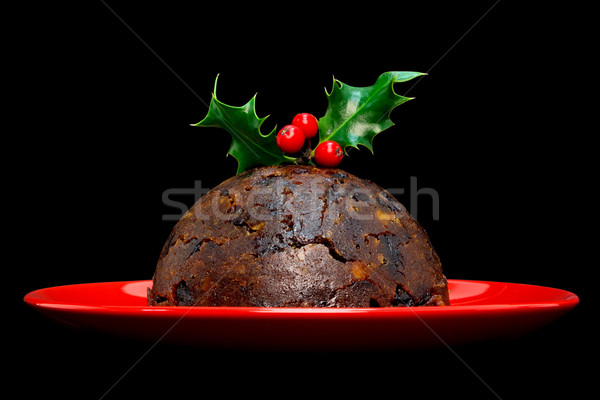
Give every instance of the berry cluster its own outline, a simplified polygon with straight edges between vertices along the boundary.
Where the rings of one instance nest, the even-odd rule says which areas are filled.
[[[284,153],[291,154],[296,153],[301,151],[307,139],[309,140],[309,148],[310,146],[310,139],[316,136],[318,132],[318,121],[312,114],[306,113],[296,114],[291,124],[285,126],[277,133],[276,142],[278,146]],[[343,151],[340,145],[333,141],[324,141],[317,146],[314,152],[314,158],[317,164],[326,167],[336,167],[341,161],[343,157]]]

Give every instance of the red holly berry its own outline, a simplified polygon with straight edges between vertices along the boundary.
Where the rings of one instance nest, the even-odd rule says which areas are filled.
[[[276,142],[279,148],[285,153],[294,153],[299,152],[302,148],[305,141],[305,137],[304,133],[301,128],[293,125],[286,125],[279,131],[276,138]]]
[[[300,113],[295,116],[292,122],[292,125],[299,127],[303,130],[304,134],[307,139],[316,136],[318,129],[318,122],[316,118],[312,114],[306,113]]]
[[[336,167],[341,161],[343,157],[343,151],[340,145],[333,141],[326,141],[319,144],[315,150],[315,161],[320,165],[326,167]]]

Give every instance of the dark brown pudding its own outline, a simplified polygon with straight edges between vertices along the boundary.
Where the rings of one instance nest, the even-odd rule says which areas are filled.
[[[259,167],[228,179],[205,195],[184,215],[174,228],[161,253],[153,280],[153,287],[148,289],[148,304],[155,306],[246,306],[269,307],[380,307],[449,305],[447,283],[438,257],[425,231],[393,196],[375,184],[340,170],[296,165]]]

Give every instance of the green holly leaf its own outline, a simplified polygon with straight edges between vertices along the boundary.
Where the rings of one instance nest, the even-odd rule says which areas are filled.
[[[263,135],[260,130],[261,125],[269,117],[258,118],[255,108],[256,95],[249,100],[246,104],[240,107],[229,106],[218,100],[216,96],[217,76],[208,112],[205,118],[192,126],[205,127],[216,127],[228,131],[232,137],[232,142],[227,154],[235,157],[238,162],[237,174],[243,172],[256,165],[277,165],[285,161],[295,161],[295,158],[287,157],[276,144],[275,127],[270,133]]]
[[[364,146],[373,152],[372,140],[377,134],[394,125],[389,116],[393,108],[413,98],[401,96],[394,92],[393,85],[398,82],[405,82],[425,74],[420,72],[400,71],[383,72],[372,87],[353,87],[345,84],[335,79],[330,93],[326,93],[328,101],[328,107],[325,114],[319,121],[319,143],[329,140],[337,142],[342,148]]]

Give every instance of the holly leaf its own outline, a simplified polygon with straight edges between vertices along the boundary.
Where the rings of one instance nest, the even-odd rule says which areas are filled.
[[[233,156],[238,162],[237,175],[256,165],[278,165],[285,161],[295,161],[295,159],[284,155],[281,149],[276,145],[276,127],[269,133],[265,135],[261,133],[260,126],[269,117],[258,118],[255,108],[256,94],[245,105],[238,107],[227,105],[216,98],[217,75],[208,112],[204,119],[191,126],[204,127],[216,127],[228,131],[232,137],[232,142],[227,154]]]
[[[401,96],[394,92],[393,85],[398,82],[405,82],[425,74],[420,72],[400,71],[383,72],[372,87],[353,87],[345,84],[335,79],[330,93],[326,92],[328,103],[328,107],[324,116],[319,119],[319,143],[329,140],[337,142],[342,148],[364,146],[373,152],[372,140],[376,135],[394,125],[389,116],[394,108],[413,98]]]

